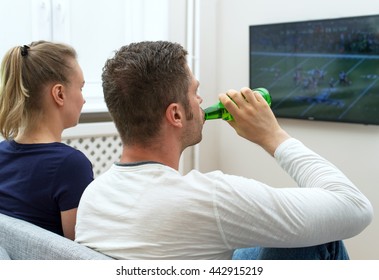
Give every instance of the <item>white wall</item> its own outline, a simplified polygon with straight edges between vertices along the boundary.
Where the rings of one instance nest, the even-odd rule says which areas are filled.
[[[200,58],[201,63],[200,78],[201,85],[200,91],[205,100],[202,105],[206,106],[216,101],[218,93],[233,88],[238,89],[249,84],[248,33],[248,26],[254,24],[269,23],[326,18],[332,18],[379,13],[379,5],[374,6],[372,0],[362,0],[348,3],[342,0],[289,0],[285,1],[269,0],[262,1],[254,0],[207,0],[200,4],[202,8],[200,20],[201,27]],[[379,149],[379,126],[371,126],[281,119],[280,124],[293,136],[301,140],[307,145],[342,169],[372,202],[374,209],[379,208]],[[220,121],[210,121],[205,124],[203,138],[200,148],[200,170],[206,171],[218,168],[225,172],[255,178],[277,187],[294,186],[294,182],[276,165],[275,161],[258,147],[238,137],[235,133],[227,124]],[[346,241],[351,259],[379,259],[379,244],[377,240],[379,233],[379,221],[375,218],[373,222],[363,233]]]

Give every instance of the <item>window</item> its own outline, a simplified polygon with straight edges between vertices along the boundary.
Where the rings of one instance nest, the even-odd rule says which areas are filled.
[[[8,0],[0,2],[0,23],[3,28],[0,37],[0,53],[1,59],[6,51],[13,46],[26,44],[38,40],[47,40],[67,43],[71,45],[77,50],[79,62],[83,70],[86,82],[83,92],[86,102],[83,108],[83,113],[94,113],[105,112],[106,108],[103,98],[101,83],[101,73],[105,60],[112,55],[114,51],[124,45],[134,41],[151,40],[170,40],[184,44],[186,39],[186,0],[94,0],[90,1],[86,0]]]

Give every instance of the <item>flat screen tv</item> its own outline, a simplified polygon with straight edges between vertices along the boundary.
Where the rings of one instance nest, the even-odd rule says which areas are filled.
[[[277,118],[290,118],[379,125],[379,15],[364,16],[271,24],[249,26],[250,87],[265,87],[270,91],[272,98],[272,108]]]

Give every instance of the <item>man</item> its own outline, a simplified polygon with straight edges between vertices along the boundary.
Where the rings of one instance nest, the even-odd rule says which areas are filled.
[[[288,135],[279,125],[270,108],[261,96],[244,87],[240,92],[233,90],[219,96],[220,100],[234,117],[229,123],[239,135],[260,146],[276,159],[279,165],[295,179],[300,188],[276,189],[254,180],[225,174],[219,171],[204,174],[194,170],[185,175],[178,173],[179,159],[184,149],[201,141],[204,121],[204,114],[200,106],[202,99],[197,93],[199,82],[195,79],[186,62],[187,52],[178,44],[167,42],[141,42],[122,47],[105,65],[102,77],[105,100],[123,142],[123,150],[120,161],[89,185],[82,197],[78,211],[76,234],[76,241],[117,259],[231,259],[235,249],[251,247],[257,248],[238,250],[235,258],[303,258],[344,259],[349,258],[340,240],[352,237],[361,232],[372,220],[372,206],[364,195],[334,166]],[[277,249],[259,249],[262,247],[277,247]]]

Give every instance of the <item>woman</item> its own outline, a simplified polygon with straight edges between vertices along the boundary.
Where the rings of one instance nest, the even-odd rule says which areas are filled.
[[[76,213],[80,198],[84,190],[93,179],[92,165],[83,153],[60,142],[62,131],[67,128],[75,126],[78,122],[82,107],[85,102],[82,95],[82,89],[84,85],[83,73],[77,61],[75,49],[67,45],[43,41],[38,41],[27,45],[14,47],[8,51],[4,57],[1,65],[0,96],[0,131],[5,140],[0,143],[0,213],[22,219],[73,240],[75,236]]]

